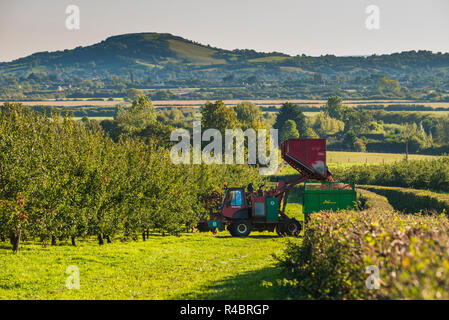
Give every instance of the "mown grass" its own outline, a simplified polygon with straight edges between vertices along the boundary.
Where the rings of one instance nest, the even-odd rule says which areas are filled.
[[[327,154],[327,161],[330,165],[334,164],[349,163],[347,164],[367,163],[371,164],[386,163],[391,163],[401,161],[405,159],[405,154],[379,153],[357,152],[350,152],[328,151]],[[437,156],[423,155],[417,155],[413,154],[409,156],[409,160],[416,160],[435,159]]]
[[[226,230],[214,236],[210,233],[183,234],[182,236],[161,236],[157,234],[151,235],[149,241],[121,242],[117,239],[111,244],[100,246],[93,240],[79,241],[78,248],[65,244],[43,248],[40,244],[26,243],[18,254],[13,254],[8,243],[0,243],[0,299],[283,299],[284,295],[281,287],[268,287],[263,285],[264,281],[275,282],[283,277],[271,255],[282,251],[288,238],[278,236],[274,233],[252,233],[248,238],[232,238]],[[80,289],[66,289],[66,268],[71,265],[77,266],[80,271]]]
[[[288,194],[287,201],[287,205],[285,211],[285,213],[288,217],[298,219],[296,220],[302,221],[304,220],[303,209],[303,203],[300,189],[301,188],[297,187],[291,190]]]

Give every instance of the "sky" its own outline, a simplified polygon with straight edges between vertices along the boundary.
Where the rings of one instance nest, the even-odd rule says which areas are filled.
[[[265,52],[277,51],[292,55],[303,54],[315,56],[333,54],[338,56],[379,54],[415,50],[430,50],[434,52],[449,52],[449,0],[269,0],[128,0],[124,1],[100,0],[0,0],[0,61],[10,61],[36,52],[61,50],[94,44],[112,35],[139,32],[159,32],[170,33],[198,42],[225,49],[252,49]],[[66,7],[75,4],[79,9],[80,29],[70,30],[66,27]],[[379,11],[365,11],[374,4]]]

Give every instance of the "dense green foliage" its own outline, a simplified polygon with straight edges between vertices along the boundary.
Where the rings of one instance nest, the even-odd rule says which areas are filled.
[[[449,157],[441,157],[441,158],[425,160],[402,161],[388,164],[368,164],[357,166],[346,167],[342,166],[337,167],[332,170],[333,175],[336,180],[357,182],[355,183],[359,184],[404,187],[408,188],[433,190],[449,192]]]
[[[396,299],[449,299],[449,222],[446,216],[407,215],[374,209],[366,211],[321,212],[312,215],[306,229],[302,244],[293,242],[289,244],[283,256],[278,257],[281,265],[295,280],[289,281],[295,288],[290,291],[293,298],[360,299],[377,298]],[[369,266],[379,268],[379,288],[368,289],[367,283],[374,285],[376,276],[366,272]]]
[[[296,125],[295,121],[291,120],[287,120],[281,129],[279,135],[279,141],[282,142],[288,139],[293,138],[299,138],[299,133],[296,127]]]
[[[120,135],[114,143],[95,122],[76,122],[56,114],[47,117],[16,104],[4,104],[0,110],[0,205],[1,236],[10,238],[13,245],[18,245],[21,237],[38,238],[45,243],[51,238],[53,244],[57,239],[72,238],[75,244],[75,238],[90,235],[97,235],[100,243],[116,235],[135,238],[138,234],[147,232],[151,229],[176,234],[193,226],[206,212],[204,198],[225,181],[237,185],[245,185],[250,182],[261,184],[261,178],[256,170],[243,165],[172,165],[169,151],[146,140],[124,134]]]
[[[391,205],[386,197],[371,191],[369,191],[366,189],[362,189],[361,186],[357,186],[358,197],[358,201],[360,201],[361,208],[364,209],[373,209],[390,211],[394,210],[393,206]]]
[[[307,127],[306,118],[300,106],[298,105],[287,102],[282,104],[281,108],[274,124],[273,127],[274,128],[282,131],[288,120],[294,121],[296,125],[295,129],[296,129],[300,137],[304,137]]]
[[[262,113],[259,107],[257,106],[253,103],[245,101],[239,103],[235,108],[237,119],[243,126],[242,129],[246,129],[257,125],[257,123],[261,122],[262,117]]]
[[[449,195],[445,194],[437,193],[425,190],[420,190],[408,188],[377,186],[371,186],[361,185],[360,187],[373,192],[388,199],[388,203],[396,209],[407,213],[428,212],[449,212]],[[380,208],[376,206],[375,208]]]
[[[206,103],[202,108],[201,124],[204,129],[205,130],[210,128],[217,129],[224,135],[225,129],[233,129],[237,127],[238,123],[237,116],[234,110],[225,106],[222,100],[220,100],[213,103],[211,102]]]

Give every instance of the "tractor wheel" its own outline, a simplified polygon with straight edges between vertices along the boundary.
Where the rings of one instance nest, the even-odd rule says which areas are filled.
[[[197,230],[200,232],[206,232],[210,231],[210,229],[206,223],[199,223],[197,226]]]
[[[249,235],[251,231],[251,227],[248,221],[244,220],[240,220],[242,221],[233,222],[230,226],[229,230],[231,235],[235,237],[245,237]]]
[[[283,229],[283,226],[281,225],[276,225],[275,230],[278,236],[282,236],[285,235],[282,229]]]
[[[301,224],[295,219],[288,219],[285,223],[283,227],[283,231],[286,235],[291,236],[298,236],[301,230]]]

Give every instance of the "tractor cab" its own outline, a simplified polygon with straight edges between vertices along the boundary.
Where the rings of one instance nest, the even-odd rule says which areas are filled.
[[[246,193],[244,188],[226,188],[223,202],[221,208],[221,212],[224,217],[232,220],[245,219],[251,219],[255,222],[277,222],[279,219],[279,202],[277,197],[269,197],[265,195],[262,189],[263,185],[255,192],[252,191],[252,186],[249,185]]]
[[[248,219],[248,203],[246,195],[244,188],[226,188],[223,202],[221,206],[221,211],[223,216],[229,219]]]

